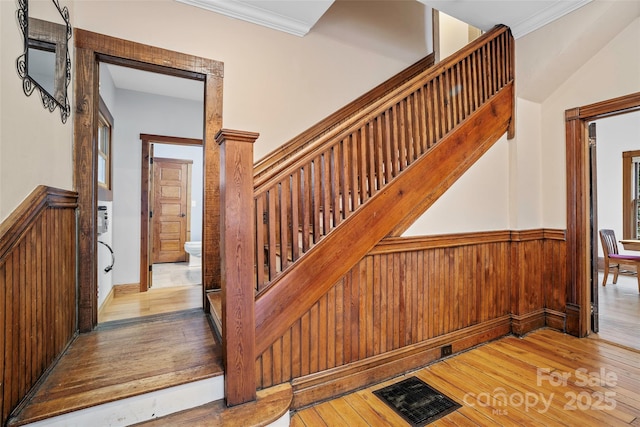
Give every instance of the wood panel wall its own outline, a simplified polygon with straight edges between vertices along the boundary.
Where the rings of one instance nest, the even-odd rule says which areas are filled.
[[[562,329],[565,296],[564,263],[564,232],[549,230],[507,231],[415,238],[390,238],[383,241],[342,278],[281,337],[256,359],[258,387],[266,387],[293,379],[323,375],[331,381],[339,381],[340,372],[347,364],[362,363],[368,360],[381,366],[403,356],[402,351],[416,352],[421,344],[449,336],[462,340],[467,332],[478,336],[467,345],[474,345],[496,337],[496,330],[501,334],[509,333],[509,323],[514,333],[523,333],[545,324],[547,306],[552,311],[555,327]],[[373,371],[368,377],[358,380],[364,383],[379,379]],[[446,341],[437,340],[438,349]],[[352,389],[366,385],[358,382]],[[384,375],[392,373],[387,369],[383,369]]]
[[[76,322],[76,217],[77,197],[76,193],[40,186],[0,225],[0,346],[0,410],[3,426],[12,411],[40,377],[51,365],[71,341],[77,329]]]

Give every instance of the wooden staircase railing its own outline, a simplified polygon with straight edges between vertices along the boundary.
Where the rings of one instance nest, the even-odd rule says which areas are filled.
[[[318,131],[312,142],[287,147],[290,152],[272,157],[261,171],[252,170],[252,142],[258,134],[226,130],[221,131],[216,138],[221,145],[221,173],[222,247],[229,256],[223,257],[221,298],[223,338],[225,351],[225,395],[229,406],[254,399],[256,367],[251,361],[269,352],[272,344],[385,236],[403,229],[409,221],[425,210],[505,133],[513,136],[514,84],[513,39],[507,27],[499,26],[438,65],[418,74],[373,101],[326,131]]]
[[[288,268],[316,245],[364,204],[382,190],[395,178],[501,90],[513,81],[513,47],[509,29],[500,25],[443,62],[415,76],[393,91],[380,98],[317,139],[314,143],[295,153],[288,160],[255,179],[254,190],[256,229],[256,292],[261,293]]]
[[[407,81],[424,72],[434,65],[435,55],[431,53],[404,70],[392,77],[338,110],[265,156],[254,164],[254,178],[259,178],[274,173],[274,169],[286,162],[297,153],[314,145],[320,137],[349,118],[357,114],[371,103],[388,93],[396,89]]]

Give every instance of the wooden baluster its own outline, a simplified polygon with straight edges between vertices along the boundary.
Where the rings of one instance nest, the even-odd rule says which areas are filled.
[[[481,53],[482,51],[481,57],[482,71],[481,75],[482,79],[482,100],[481,104],[483,104],[489,99],[490,95],[490,89],[489,85],[488,78],[490,71],[488,63],[488,55],[487,46],[485,45],[481,47]]]
[[[450,87],[449,91],[451,95],[452,113],[452,124],[451,129],[455,128],[462,120],[462,111],[460,103],[461,98],[459,92],[460,89],[459,84],[459,63],[453,65],[450,69]]]
[[[312,185],[311,162],[304,165],[302,170],[301,177],[303,181],[303,187],[301,204],[302,232],[302,245],[303,253],[306,253],[311,247],[310,239],[311,235],[311,211]]]
[[[478,67],[479,57],[477,49],[471,56],[472,60],[471,62],[472,74],[472,79],[470,87],[473,93],[473,107],[474,105],[473,111],[479,108],[480,104],[479,94],[479,90],[480,84],[478,72]]]
[[[379,161],[377,154],[377,146],[375,142],[375,134],[374,125],[375,119],[373,119],[367,123],[367,129],[368,161],[369,159],[368,168],[368,178],[369,196],[372,197],[376,193],[378,188],[377,179],[379,175],[378,173]]]
[[[349,184],[350,180],[350,173],[349,175],[350,167],[349,144],[350,137],[345,137],[340,144],[340,156],[341,160],[340,175],[340,183],[343,201],[342,205],[343,213],[345,219],[349,217],[352,211],[351,198],[351,189]]]
[[[291,186],[291,227],[292,237],[291,241],[292,251],[292,261],[296,261],[300,256],[300,198],[301,194],[300,183],[300,176],[301,172],[298,168],[292,175]]]
[[[417,89],[414,95],[414,123],[415,129],[414,133],[415,137],[415,144],[416,158],[420,157],[425,151],[426,141],[425,143],[426,133],[424,119],[423,92],[423,88],[421,87]]]
[[[397,124],[396,134],[398,141],[398,173],[406,168],[408,160],[406,129],[406,98],[399,101],[397,111],[398,115],[396,124]]]
[[[281,267],[280,271],[284,271],[289,264],[289,245],[291,241],[290,235],[289,218],[290,199],[291,195],[290,182],[290,177],[286,176],[280,183],[279,200],[280,213],[279,218],[279,234],[280,256],[280,261]]]
[[[405,116],[406,114],[405,126],[406,152],[406,166],[409,166],[414,160],[416,156],[414,130],[414,111],[413,104],[414,94],[410,94],[406,99],[405,103],[406,105]]]
[[[385,182],[388,183],[393,178],[392,171],[392,157],[391,152],[392,148],[391,135],[391,110],[386,110],[384,113],[383,123],[384,121],[383,134],[383,151],[385,170]]]
[[[463,121],[466,117],[465,110],[465,102],[466,100],[463,92],[464,88],[464,84],[462,79],[463,67],[463,63],[461,62],[456,64],[455,69],[455,81],[456,79],[455,94],[456,102],[458,114],[458,118],[456,122],[456,125]]]
[[[505,84],[503,76],[504,76],[504,65],[505,67],[504,58],[504,48],[502,36],[496,39],[496,51],[497,53],[496,58],[497,70],[498,68],[497,77],[497,81],[498,89],[503,88]]]
[[[252,401],[256,399],[254,289],[252,284],[255,234],[252,205],[253,201],[253,145],[259,134],[222,129],[216,136],[216,141],[220,144],[221,202],[221,212],[222,296],[223,358],[225,366],[225,399],[228,407]]]
[[[370,145],[372,148],[372,156],[373,194],[375,194],[384,186],[383,175],[383,165],[382,132],[380,124],[382,119],[382,114],[381,114],[370,121]]]
[[[313,244],[318,243],[322,235],[321,226],[321,211],[322,207],[321,192],[321,187],[322,183],[321,176],[321,159],[319,155],[312,160],[312,189],[313,187],[312,197],[313,230]]]
[[[367,147],[368,143],[368,139],[366,131],[367,129],[365,124],[357,131],[358,137],[358,166],[359,186],[359,190],[361,201],[361,203],[365,203],[368,198],[368,171],[367,160],[368,152]]]
[[[333,184],[332,186],[331,173],[331,150],[329,149],[323,153],[321,157],[322,171],[322,194],[323,233],[325,236],[332,230],[332,222],[331,215],[332,217],[331,195]]]
[[[470,58],[468,57],[463,60],[462,76],[462,80],[461,82],[462,86],[462,90],[464,98],[464,110],[465,118],[469,116],[473,110],[471,92],[470,87],[470,69],[469,65],[470,63]]]
[[[424,111],[427,136],[425,151],[433,145],[435,141],[435,129],[434,116],[433,99],[432,82],[430,81],[423,87],[424,103]]]
[[[444,129],[443,128],[444,116],[443,101],[441,93],[442,93],[441,83],[442,77],[437,75],[433,82],[433,100],[434,114],[435,134],[435,138],[434,143],[436,143],[442,138]]]
[[[390,135],[391,139],[391,154],[392,176],[393,177],[397,176],[400,170],[400,158],[399,154],[400,150],[399,143],[399,121],[398,104],[394,104],[391,111],[391,131]]]
[[[341,164],[340,157],[341,141],[340,141],[331,148],[331,171],[332,177],[333,223],[335,228],[342,220],[343,211],[342,202],[342,185],[340,177],[341,177]]]
[[[266,215],[265,206],[264,208],[265,200],[264,192],[262,194],[255,196],[255,210],[256,234],[256,290],[260,291],[268,281],[265,275],[265,237],[267,233],[266,223],[264,225],[264,219]]]
[[[359,165],[358,156],[358,149],[359,145],[358,140],[358,131],[354,131],[350,136],[349,148],[350,168],[348,172],[350,176],[351,199],[352,207],[352,211],[355,211],[360,206],[359,181],[358,169]]]
[[[278,274],[277,261],[277,225],[276,194],[277,190],[275,187],[268,190],[267,216],[268,240],[269,280],[273,280]]]
[[[442,92],[445,103],[446,118],[445,125],[445,130],[444,134],[448,134],[453,127],[453,101],[451,91],[452,86],[451,79],[451,69],[447,69],[444,73],[443,86],[443,90]]]

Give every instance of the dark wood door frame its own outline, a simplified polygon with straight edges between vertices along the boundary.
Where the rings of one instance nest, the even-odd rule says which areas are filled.
[[[91,331],[97,323],[97,189],[97,166],[96,127],[99,97],[99,72],[98,61],[106,62],[174,76],[204,81],[204,106],[203,155],[204,163],[203,236],[203,307],[208,311],[208,301],[205,294],[208,289],[220,288],[219,163],[219,148],[215,140],[216,133],[222,128],[222,113],[223,62],[194,56],[112,37],[76,28],[74,32],[75,48],[74,140],[74,187],[78,194],[78,258],[83,261],[78,263],[79,298],[78,303],[78,327],[81,332]]]
[[[142,155],[141,168],[141,235],[140,258],[140,291],[145,293],[148,289],[149,281],[149,267],[150,263],[149,259],[150,255],[149,251],[150,241],[149,216],[149,202],[150,156],[152,143],[163,143],[175,145],[198,146],[203,146],[203,140],[197,139],[145,134],[140,134]]]
[[[590,248],[589,225],[590,217],[588,137],[588,123],[597,119],[631,112],[640,109],[640,92],[633,94],[567,110],[565,114],[566,134],[567,230],[567,261],[566,270],[567,274],[566,329],[569,334],[582,337],[590,333],[590,281],[591,277],[590,264]]]

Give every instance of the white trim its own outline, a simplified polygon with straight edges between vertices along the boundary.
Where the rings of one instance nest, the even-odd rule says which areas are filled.
[[[335,0],[320,0],[317,2],[326,4],[324,10],[317,16],[309,17],[309,22],[295,18],[291,16],[286,16],[276,12],[237,0],[175,0],[182,3],[198,7],[231,17],[249,22],[302,37],[307,34],[317,21]]]
[[[211,378],[193,382],[107,403],[65,414],[25,425],[31,427],[71,427],[104,426],[121,427],[153,419],[187,409],[197,407],[224,397],[224,376],[219,376]]]
[[[557,1],[550,6],[544,9],[532,16],[511,26],[512,33],[515,39],[519,38],[546,25],[555,20],[591,2],[593,0],[575,0],[573,1]]]

